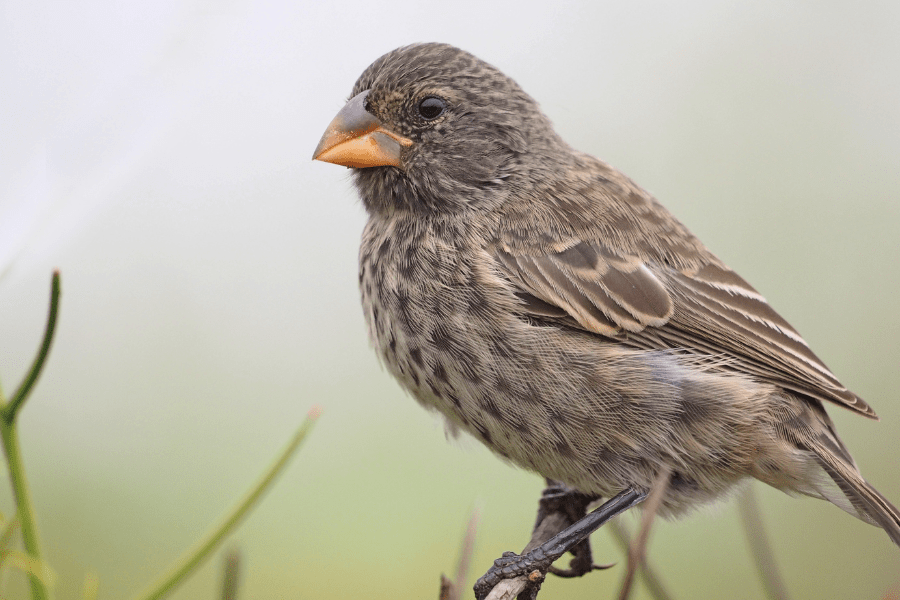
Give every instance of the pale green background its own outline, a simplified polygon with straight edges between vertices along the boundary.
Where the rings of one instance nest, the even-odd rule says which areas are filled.
[[[255,478],[315,402],[325,410],[312,438],[262,505],[233,537],[245,554],[242,598],[436,598],[440,571],[452,572],[469,510],[483,508],[474,568],[480,573],[504,550],[523,547],[542,481],[504,464],[469,439],[447,444],[441,424],[402,393],[369,351],[356,290],[356,253],[364,216],[343,168],[310,161],[311,151],[363,68],[388,49],[415,41],[445,41],[464,47],[506,71],[539,101],[567,140],[619,167],[654,193],[717,253],[767,296],[844,382],[873,404],[883,420],[877,424],[835,407],[830,412],[866,475],[887,496],[900,503],[900,260],[900,5],[894,0],[853,2],[748,1],[528,3],[446,2],[9,2],[0,3],[0,371],[7,394],[21,378],[41,336],[51,269],[62,269],[63,297],[58,338],[44,377],[22,415],[21,432],[44,542],[58,577],[58,599],[74,599],[86,571],[98,573],[103,600],[135,593],[199,535]],[[824,503],[759,488],[777,555],[795,598],[879,598],[900,584],[900,553],[883,533]],[[676,523],[664,523],[654,532],[650,553],[677,599],[762,597],[731,502]],[[620,567],[576,581],[548,580],[542,598],[612,598],[623,572]],[[220,568],[217,558],[174,596],[180,599],[216,597]],[[606,533],[594,536],[598,561],[621,561]],[[23,598],[20,576],[8,580],[9,597]],[[10,492],[0,487],[0,510],[11,510]]]

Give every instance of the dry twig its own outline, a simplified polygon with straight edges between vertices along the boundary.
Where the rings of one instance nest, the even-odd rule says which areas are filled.
[[[461,546],[459,559],[455,576],[452,580],[441,574],[440,600],[461,600],[471,563],[478,524],[480,517],[480,512],[477,508],[472,511]]]
[[[768,596],[772,600],[788,600],[789,596],[765,530],[759,510],[757,501],[752,487],[748,487],[740,497],[738,504],[742,523],[761,579]]]
[[[566,577],[581,576],[600,567],[592,563],[588,537],[597,529],[614,517],[647,499],[647,493],[633,488],[628,488],[617,494],[589,513],[585,514],[587,507],[595,498],[580,493],[559,483],[548,480],[548,487],[543,494],[538,515],[538,521],[532,533],[532,540],[521,555],[506,552],[475,585],[476,597],[480,600],[510,599],[515,595],[520,600],[535,600],[547,572],[551,571],[552,563],[568,551],[575,555],[569,569],[552,571]]]
[[[619,595],[619,600],[628,600],[636,571],[644,563],[647,542],[652,524],[669,484],[671,471],[670,467],[665,467],[659,473],[649,496],[644,506],[643,515],[640,529],[637,535],[630,545],[628,555],[628,563],[625,577]]]
[[[673,596],[666,589],[651,562],[646,557],[641,566],[640,571],[643,581],[653,598],[657,600],[673,600]],[[627,553],[631,545],[631,538],[625,525],[618,518],[609,524],[613,537],[623,552]]]
[[[237,593],[239,586],[240,571],[242,559],[240,549],[236,547],[228,551],[225,555],[223,573],[222,600],[237,600]]]

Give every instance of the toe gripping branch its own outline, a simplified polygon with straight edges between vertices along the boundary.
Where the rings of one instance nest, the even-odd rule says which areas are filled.
[[[646,492],[630,488],[618,494],[585,516],[586,507],[596,498],[575,491],[555,482],[547,482],[551,484],[545,489],[540,502],[536,526],[532,539],[539,540],[543,537],[540,529],[548,529],[547,522],[555,522],[558,533],[531,549],[527,547],[521,556],[507,551],[494,564],[474,585],[476,600],[484,600],[493,588],[502,580],[532,574],[533,598],[545,573],[550,572],[563,577],[576,577],[596,569],[605,567],[593,565],[588,537],[609,520],[643,501],[647,496]],[[550,566],[567,551],[572,551],[574,556],[569,569],[563,570]],[[566,528],[559,531],[559,524]],[[554,515],[557,519],[547,518]]]

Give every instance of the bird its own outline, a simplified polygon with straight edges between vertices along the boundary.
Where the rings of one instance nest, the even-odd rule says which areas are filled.
[[[864,479],[824,407],[835,405],[876,420],[876,413],[862,398],[847,389],[757,290],[721,261],[652,195],[610,165],[565,143],[534,99],[502,71],[463,50],[440,42],[402,46],[381,56],[358,77],[347,102],[324,132],[312,158],[350,168],[354,184],[368,215],[359,251],[359,284],[370,340],[385,367],[420,404],[443,415],[452,430],[468,432],[504,460],[595,498],[613,498],[629,489],[644,498],[664,472],[669,480],[658,509],[664,517],[677,517],[730,494],[752,478],[786,492],[827,500],[857,518],[880,527],[900,547],[900,512]]]

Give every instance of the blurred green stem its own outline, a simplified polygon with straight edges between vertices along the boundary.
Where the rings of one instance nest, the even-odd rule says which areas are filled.
[[[3,419],[0,423],[0,431],[6,456],[17,507],[22,539],[27,554],[37,561],[41,561],[40,547],[35,519],[21,456],[18,434],[14,422],[10,423]],[[42,581],[34,574],[30,574],[30,580],[33,600],[46,600],[50,598],[49,592]]]
[[[2,406],[2,419],[12,426],[18,413],[31,391],[41,372],[49,352],[54,335],[57,320],[60,292],[60,276],[59,271],[54,271],[51,284],[51,297],[48,317],[42,342],[37,355],[28,374],[14,394],[8,405]]]
[[[169,571],[136,598],[140,600],[156,600],[170,593],[191,574],[236,527],[242,519],[270,486],[308,434],[319,415],[318,407],[311,410],[291,440],[258,482],[236,506],[222,518],[221,522],[184,554]]]
[[[27,483],[16,424],[17,415],[31,391],[41,372],[49,352],[56,326],[60,293],[60,279],[59,272],[55,271],[52,277],[50,307],[42,343],[29,372],[8,403],[0,392],[0,432],[6,457],[18,515],[23,543],[27,554],[38,563],[42,563],[39,539],[34,511]],[[34,573],[30,573],[30,580],[33,600],[46,600],[50,598],[49,590],[42,580]]]

